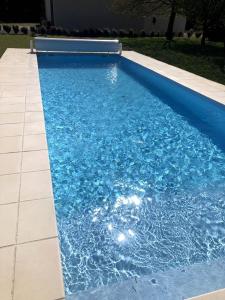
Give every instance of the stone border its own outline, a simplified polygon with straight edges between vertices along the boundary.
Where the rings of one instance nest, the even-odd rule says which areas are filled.
[[[0,61],[0,299],[9,300],[23,300],[27,299],[38,300],[55,300],[64,299],[64,288],[60,257],[60,253],[53,197],[50,169],[40,88],[38,68],[36,55],[31,55],[28,49],[7,49]]]
[[[225,86],[221,84],[215,82],[186,71],[165,63],[144,55],[138,53],[134,51],[123,51],[122,56],[149,69],[178,83],[195,91],[224,105],[225,105]],[[220,290],[216,291],[188,299],[191,300],[225,300],[225,288]]]

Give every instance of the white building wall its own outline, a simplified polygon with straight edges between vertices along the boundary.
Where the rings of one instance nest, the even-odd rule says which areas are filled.
[[[131,28],[138,31],[143,30],[149,33],[153,32],[165,33],[168,22],[168,17],[162,16],[156,16],[156,23],[153,25],[152,17],[146,18],[115,13],[111,8],[111,0],[63,0],[46,0],[46,15],[49,21],[51,18],[51,10],[50,1],[53,1],[54,20],[55,26],[58,26],[69,29],[75,29],[82,30],[92,28],[108,28],[112,29],[112,28],[129,30]],[[177,16],[175,23],[175,33],[183,32],[185,27],[186,19],[181,16]]]

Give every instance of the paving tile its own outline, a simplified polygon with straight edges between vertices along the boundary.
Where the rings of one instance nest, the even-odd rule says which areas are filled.
[[[8,203],[17,202],[19,199],[20,180],[20,174],[14,174],[10,175],[4,175],[0,176],[0,204],[4,204]]]
[[[29,112],[39,112],[43,111],[43,108],[41,103],[27,103],[26,106],[26,111]]]
[[[41,93],[39,88],[37,88],[33,87],[35,88],[31,88],[27,90],[27,94],[26,92],[27,97],[40,96],[41,96]]]
[[[32,103],[40,103],[41,105],[42,101],[40,94],[39,96],[27,96],[26,98],[26,102],[27,104]]]
[[[44,121],[44,119],[43,112],[26,112],[25,115],[25,122],[35,122]]]
[[[33,151],[23,152],[22,163],[22,172],[28,172],[35,171],[46,170],[50,168],[48,156],[48,150],[39,150],[37,151]]]
[[[57,236],[56,221],[53,202],[52,198],[47,199],[42,199],[29,201],[21,202],[20,207],[18,227],[18,243],[20,243],[37,240],[46,238],[55,237]]]
[[[0,97],[0,104],[16,104],[21,103],[21,104],[25,103],[25,96],[23,97]]]
[[[20,199],[21,201],[28,200],[45,198],[49,198],[53,197],[52,189],[51,176],[50,172],[51,171],[47,170],[46,171],[32,172],[26,173],[22,173],[21,178],[21,184]]]
[[[28,135],[24,136],[23,149],[23,151],[27,151],[42,150],[47,150],[47,143],[45,134],[36,134],[32,135]]]
[[[12,300],[11,289],[12,291],[13,275],[14,265],[15,247],[13,246],[9,246],[11,247],[5,247],[0,249],[0,296],[2,300]]]
[[[2,153],[17,152],[22,151],[22,136],[17,136],[13,137],[4,137],[0,138],[0,153]]]
[[[26,86],[24,85],[16,84],[18,85],[13,84],[11,85],[4,85],[2,95],[2,97],[19,97],[23,96],[22,97],[26,96]],[[16,75],[15,73],[14,76]]]
[[[0,102],[0,113],[14,113],[25,112],[25,103],[11,104],[4,104],[6,103],[2,104]]]
[[[17,214],[18,206],[17,202],[12,204],[0,205],[0,247],[11,245],[15,244],[16,240],[16,234]]]
[[[16,124],[4,124],[0,125],[0,137],[15,136],[22,135],[23,133],[23,127],[24,127],[23,123],[20,123]]]
[[[52,239],[49,239],[40,241],[23,244],[17,246],[17,250],[15,271],[14,300],[23,300],[27,299],[38,300],[51,300],[63,298],[64,296],[63,282],[61,274],[60,254],[57,237]]]
[[[37,122],[25,123],[24,134],[27,135],[38,134],[45,133],[45,127],[44,122],[40,121],[41,122]]]
[[[21,169],[21,163],[22,153],[20,152],[16,152],[18,153],[14,153],[0,154],[0,175],[3,175],[15,173],[19,173]]]
[[[0,113],[0,124],[4,124],[17,123],[23,123],[24,121],[24,113]]]

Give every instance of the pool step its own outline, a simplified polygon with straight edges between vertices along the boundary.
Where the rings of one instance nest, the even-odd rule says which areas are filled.
[[[66,300],[182,300],[216,290],[221,289],[225,287],[225,260],[216,260],[208,264],[204,263],[192,265],[186,268],[172,269],[165,272],[159,272],[151,275],[143,276],[136,279],[134,278],[113,284],[83,291],[77,293],[66,297]]]

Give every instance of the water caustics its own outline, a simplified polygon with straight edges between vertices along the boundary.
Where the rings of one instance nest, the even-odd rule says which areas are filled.
[[[70,294],[123,281],[130,278],[145,276],[178,268],[183,268],[199,263],[209,263],[215,260],[225,258],[225,153],[223,147],[212,138],[212,132],[207,133],[206,122],[198,122],[180,108],[175,107],[150,84],[143,83],[130,73],[125,61],[116,57],[78,56],[43,56],[38,58],[51,167],[58,227],[60,239],[66,294]],[[216,287],[213,280],[207,287],[212,290]],[[219,108],[222,116],[225,121],[225,111]]]

